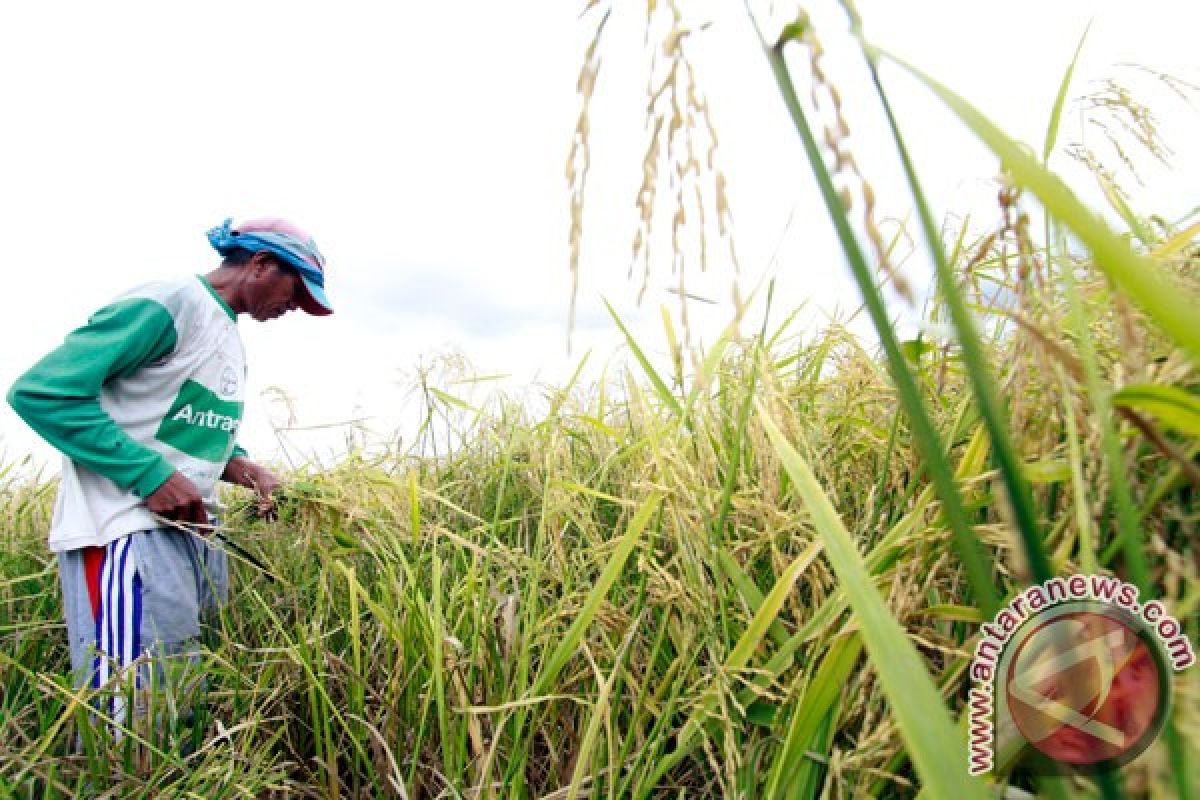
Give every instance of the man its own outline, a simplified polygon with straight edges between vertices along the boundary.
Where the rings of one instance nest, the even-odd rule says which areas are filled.
[[[193,667],[202,611],[225,598],[225,553],[203,537],[211,528],[206,506],[214,506],[218,479],[254,489],[262,512],[269,511],[279,479],[254,461],[235,443],[243,411],[245,356],[236,321],[241,313],[266,322],[297,308],[318,316],[333,313],[324,291],[325,262],[311,236],[283,220],[262,218],[233,227],[230,220],[208,232],[209,242],[225,260],[207,275],[145,285],[129,291],[95,313],[90,320],[17,380],[8,393],[8,402],[31,427],[64,455],[59,489],[49,536],[49,548],[57,554],[75,686],[118,686],[129,677],[126,667],[147,652],[159,655],[190,653]],[[123,698],[117,696],[107,710],[118,724],[125,719]],[[150,677],[144,659],[132,682],[142,687]]]

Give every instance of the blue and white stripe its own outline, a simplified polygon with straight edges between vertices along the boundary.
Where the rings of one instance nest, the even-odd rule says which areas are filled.
[[[93,667],[93,687],[98,689],[108,684],[112,678],[118,677],[141,655],[142,581],[130,552],[132,536],[127,535],[107,544],[100,580],[100,600],[95,633],[97,650]],[[111,710],[114,721],[119,725],[123,723],[125,716],[125,699],[123,695],[114,696]],[[135,688],[141,682],[135,677]]]

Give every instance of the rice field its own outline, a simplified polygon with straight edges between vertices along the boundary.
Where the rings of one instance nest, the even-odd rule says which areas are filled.
[[[905,693],[925,683],[942,704],[923,712],[954,720],[963,712],[965,670],[985,601],[970,586],[943,509],[881,359],[841,329],[796,338],[782,319],[754,337],[724,342],[709,353],[707,374],[686,379],[622,368],[605,384],[547,389],[548,412],[536,418],[500,397],[481,410],[459,407],[448,393],[431,394],[431,407],[459,432],[464,446],[443,457],[389,454],[348,458],[330,472],[291,474],[277,521],[253,520],[246,509],[225,519],[228,535],[254,553],[276,578],[238,562],[230,603],[210,628],[206,716],[198,726],[126,736],[113,752],[68,753],[85,699],[69,692],[55,568],[43,544],[54,486],[9,480],[4,486],[0,608],[4,789],[18,797],[73,797],[87,784],[121,797],[330,796],[692,797],[913,796],[921,781],[881,670],[901,663],[898,652],[880,662],[868,647],[855,591],[882,603],[923,672],[895,675]],[[1054,293],[1021,293],[1023,324],[988,344],[1006,394],[1045,555],[1057,575],[1083,570],[1130,575],[1101,426],[1062,341],[1049,345],[1046,332],[1065,326],[1069,311]],[[1196,635],[1196,438],[1181,436],[1146,412],[1111,417],[1150,587]],[[1033,577],[956,347],[911,348],[914,379],[948,462],[990,588],[1004,597]],[[1195,367],[1136,313],[1116,305],[1104,279],[1080,262],[1078,293],[1100,381],[1134,375],[1162,384],[1195,385]],[[1167,736],[1122,777],[1133,796],[1183,796],[1197,733],[1195,680],[1186,673],[1176,686],[1176,754]],[[972,276],[1002,281],[1010,270],[994,244],[973,256]],[[847,574],[829,555],[834,535],[849,538],[859,556]],[[833,534],[814,513],[811,493],[823,495],[844,530]],[[1180,280],[1195,281],[1196,256],[1162,258]],[[172,733],[195,744],[189,756],[155,738]],[[955,750],[938,756],[961,770],[961,727]],[[1030,272],[1030,287],[1053,277]],[[1071,795],[1088,784],[1063,781]]]
[[[292,469],[274,521],[256,518],[250,498],[230,489],[223,533],[253,558],[235,555],[231,599],[205,630],[204,685],[190,720],[161,697],[118,738],[89,718],[90,693],[70,689],[55,562],[44,546],[55,487],[3,468],[0,481],[0,794],[13,797],[666,798],[1056,797],[1196,797],[1200,733],[1197,670],[1177,674],[1167,728],[1145,755],[1113,775],[1043,776],[1019,766],[998,776],[968,777],[966,767],[968,666],[983,623],[1018,591],[1049,576],[1085,572],[1120,576],[1163,602],[1197,642],[1200,505],[1200,335],[1193,319],[1200,286],[1197,214],[1174,222],[1128,212],[1129,231],[1112,231],[1032,155],[932,78],[923,79],[1000,158],[1009,177],[1000,227],[983,235],[946,235],[934,225],[903,146],[902,122],[891,122],[939,278],[926,321],[953,335],[900,341],[887,318],[878,283],[890,281],[833,180],[782,53],[813,44],[800,23],[763,48],[861,290],[878,339],[868,344],[839,326],[801,331],[794,308],[773,296],[755,331],[731,329],[692,361],[677,351],[663,368],[634,337],[598,379],[542,388],[537,406],[497,394],[475,408],[446,385],[423,385],[430,417],[419,446],[404,452],[353,452],[331,469]],[[666,315],[667,339],[678,350],[681,321]],[[1045,233],[1032,237],[1030,205]],[[887,57],[863,44],[868,64]]]

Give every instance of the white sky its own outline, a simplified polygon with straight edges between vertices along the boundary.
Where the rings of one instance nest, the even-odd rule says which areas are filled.
[[[9,303],[0,320],[0,389],[116,293],[145,280],[206,271],[217,265],[203,232],[226,217],[284,216],[311,230],[330,261],[328,291],[338,313],[322,320],[295,314],[268,325],[242,320],[252,380],[242,443],[269,459],[278,457],[269,420],[283,417],[259,392],[276,385],[291,394],[301,424],[318,425],[368,415],[373,431],[411,433],[417,414],[407,397],[414,368],[440,353],[460,352],[483,374],[506,373],[510,389],[563,380],[589,346],[599,368],[620,342],[599,301],[607,295],[656,354],[664,350],[658,306],[674,305],[669,264],[659,264],[643,307],[633,306],[639,283],[625,280],[644,133],[643,3],[619,3],[610,21],[592,118],[595,137],[584,234],[584,260],[574,352],[566,355],[568,205],[563,167],[578,108],[574,82],[591,26],[578,20],[581,4],[554,0],[521,3],[243,2],[4,3],[0,5],[0,218]],[[1200,83],[1195,47],[1200,13],[1192,2],[902,2],[859,0],[868,35],[945,81],[1038,152],[1059,80],[1089,17],[1095,21],[1070,95],[1075,98],[1130,60]],[[768,273],[779,278],[776,316],[805,301],[814,318],[854,307],[855,293],[741,2],[685,3],[713,27],[695,37],[694,53],[720,135],[746,288]],[[990,214],[995,164],[925,92],[894,69],[884,75],[937,213],[969,209]],[[859,160],[879,190],[885,216],[907,215],[909,201],[896,185],[892,154],[840,14],[828,0],[814,5],[830,67],[847,101]],[[1146,91],[1176,157],[1174,171],[1147,169],[1140,207],[1177,217],[1200,204],[1199,112],[1161,92]],[[53,465],[54,455],[5,406],[0,409],[0,460],[26,455]],[[345,432],[327,429],[289,438],[299,457],[324,457],[340,448]],[[722,301],[729,295],[731,274],[716,270],[688,282],[694,290]],[[693,310],[697,336],[709,342],[730,313],[726,306]],[[1078,113],[1065,118],[1060,143],[1079,139]]]

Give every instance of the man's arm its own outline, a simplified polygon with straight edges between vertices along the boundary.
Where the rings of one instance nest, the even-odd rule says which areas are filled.
[[[63,344],[45,356],[13,384],[6,398],[17,414],[50,444],[74,461],[146,499],[171,477],[175,470],[159,453],[135,441],[111,419],[99,402],[100,389],[112,379],[125,376],[174,351],[177,339],[173,318],[163,306],[149,299],[127,299],[98,310],[86,325],[69,334]]]
[[[173,319],[164,307],[149,299],[127,299],[98,310],[84,327],[70,333],[62,345],[44,357],[12,385],[6,398],[17,414],[54,447],[74,461],[143,497],[149,511],[186,522],[207,523],[207,515],[196,487],[155,451],[135,441],[109,417],[99,402],[100,389],[112,379],[124,376],[172,353],[178,343]]]

